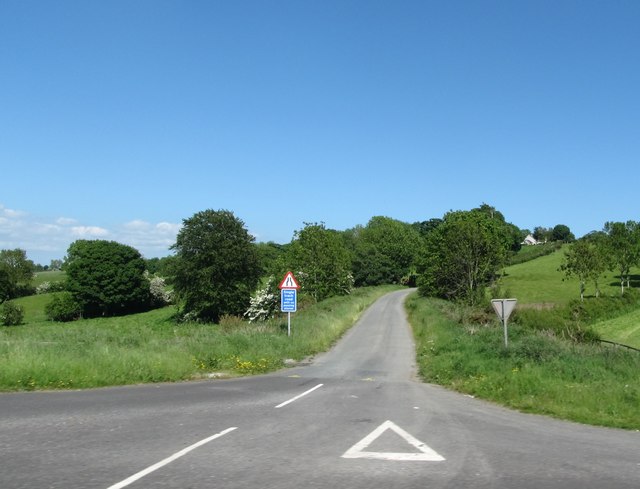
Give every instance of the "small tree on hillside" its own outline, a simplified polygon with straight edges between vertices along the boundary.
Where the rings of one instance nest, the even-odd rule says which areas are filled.
[[[626,223],[620,222],[609,222],[605,223],[605,231],[607,234],[606,245],[607,253],[610,257],[610,269],[618,271],[620,275],[621,295],[624,294],[625,281],[628,289],[630,285],[630,271],[632,266],[638,264],[640,257],[640,224],[633,221],[627,221]]]
[[[250,296],[257,286],[261,272],[256,249],[253,243],[254,239],[245,228],[243,222],[227,210],[205,210],[185,220],[173,248],[177,252],[173,266],[173,281],[175,297],[182,308],[182,313],[197,320],[216,322],[225,314],[240,315],[244,313],[249,305]]]
[[[112,241],[98,240],[78,240],[69,246],[66,265],[67,279],[67,289],[79,305],[85,317],[110,316],[127,314],[147,309],[149,302],[149,285],[144,275],[145,269],[145,261],[137,250],[129,246]]]
[[[584,301],[584,294],[587,281],[593,281],[595,286],[596,296],[599,297],[599,291],[598,280],[600,276],[606,269],[606,263],[602,251],[595,243],[584,240],[579,240],[566,249],[565,254],[565,262],[561,265],[560,270],[564,272],[567,278],[573,276],[578,277],[580,284],[580,295],[581,301]]]

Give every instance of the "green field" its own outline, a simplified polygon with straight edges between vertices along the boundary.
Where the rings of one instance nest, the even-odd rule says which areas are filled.
[[[571,245],[565,245],[565,247],[546,256],[505,268],[504,275],[500,281],[500,287],[505,294],[518,299],[519,304],[533,305],[538,304],[567,304],[572,300],[580,298],[580,287],[578,279],[574,277],[567,279],[559,269],[564,261],[564,248]],[[614,272],[605,272],[599,282],[601,295],[620,295],[620,287],[618,275]],[[595,296],[595,289],[593,283],[586,283],[586,296]],[[638,273],[636,268],[633,272]]]
[[[36,287],[41,284],[45,282],[56,282],[64,280],[65,276],[66,276],[65,272],[61,271],[44,271],[42,272],[37,272],[34,277],[33,286]]]
[[[0,328],[0,390],[22,390],[96,387],[137,383],[186,380],[211,375],[246,375],[266,372],[283,367],[285,359],[299,360],[327,349],[352,325],[366,308],[385,293],[398,289],[397,285],[357,289],[349,296],[332,298],[292,314],[292,337],[287,336],[286,315],[265,323],[250,324],[236,319],[227,319],[220,325],[189,323],[178,324],[174,321],[175,307],[169,307],[145,313],[113,318],[103,318],[61,323],[47,322],[41,309],[48,300],[47,294],[19,299],[27,310],[28,322],[24,325]]]
[[[605,339],[640,349],[640,309],[631,313],[609,320],[596,323],[595,328],[602,336]]]

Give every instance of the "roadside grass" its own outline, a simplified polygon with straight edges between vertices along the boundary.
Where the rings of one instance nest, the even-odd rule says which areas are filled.
[[[385,286],[356,289],[350,296],[336,297],[308,307],[292,315],[292,337],[287,336],[286,315],[267,322],[250,324],[235,318],[225,318],[220,325],[193,323],[178,324],[174,321],[175,307],[170,307],[124,317],[81,320],[70,323],[56,323],[43,320],[35,310],[39,304],[31,303],[25,306],[31,319],[26,325],[0,328],[0,391],[47,389],[84,388],[151,382],[179,381],[212,376],[248,375],[272,371],[283,367],[285,359],[300,360],[328,349],[356,321],[363,311],[379,297],[400,287]],[[46,299],[43,295],[21,299],[34,301]]]
[[[484,324],[461,323],[455,319],[464,316],[455,305],[439,300],[422,298],[413,293],[408,299],[406,305],[416,340],[419,371],[425,381],[443,385],[458,391],[526,412],[542,414],[588,424],[629,429],[640,429],[640,386],[637,378],[640,367],[640,353],[615,347],[576,343],[561,339],[548,332],[532,330],[512,323],[509,328],[509,348],[505,348],[502,329],[497,320]]]

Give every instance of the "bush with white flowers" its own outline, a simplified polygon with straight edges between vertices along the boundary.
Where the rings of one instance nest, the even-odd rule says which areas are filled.
[[[278,294],[275,291],[275,279],[272,275],[268,280],[264,287],[257,290],[255,294],[250,299],[250,306],[244,314],[244,317],[248,318],[249,322],[264,321],[273,317],[278,310],[279,302]]]

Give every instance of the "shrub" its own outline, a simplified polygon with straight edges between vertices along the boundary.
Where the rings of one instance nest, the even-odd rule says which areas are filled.
[[[63,292],[54,296],[51,302],[45,306],[45,313],[48,319],[53,321],[66,322],[72,321],[78,319],[81,315],[82,310],[81,306],[73,297],[71,293],[67,292]]]
[[[37,295],[55,292],[60,292],[65,290],[65,283],[62,281],[51,282],[49,281],[45,281],[36,287],[35,291]]]
[[[8,326],[17,325],[21,324],[24,318],[24,307],[12,301],[8,301],[3,304],[2,309],[0,312],[0,319],[3,325]]]
[[[151,306],[155,308],[164,306],[171,303],[172,299],[172,295],[171,291],[166,290],[166,286],[165,281],[163,278],[155,276],[156,277],[149,278],[149,287]]]
[[[250,299],[250,305],[244,315],[250,322],[259,321],[264,321],[274,316],[278,309],[278,295],[276,292],[276,288],[275,277],[271,276],[263,288],[257,290],[255,294]]]

